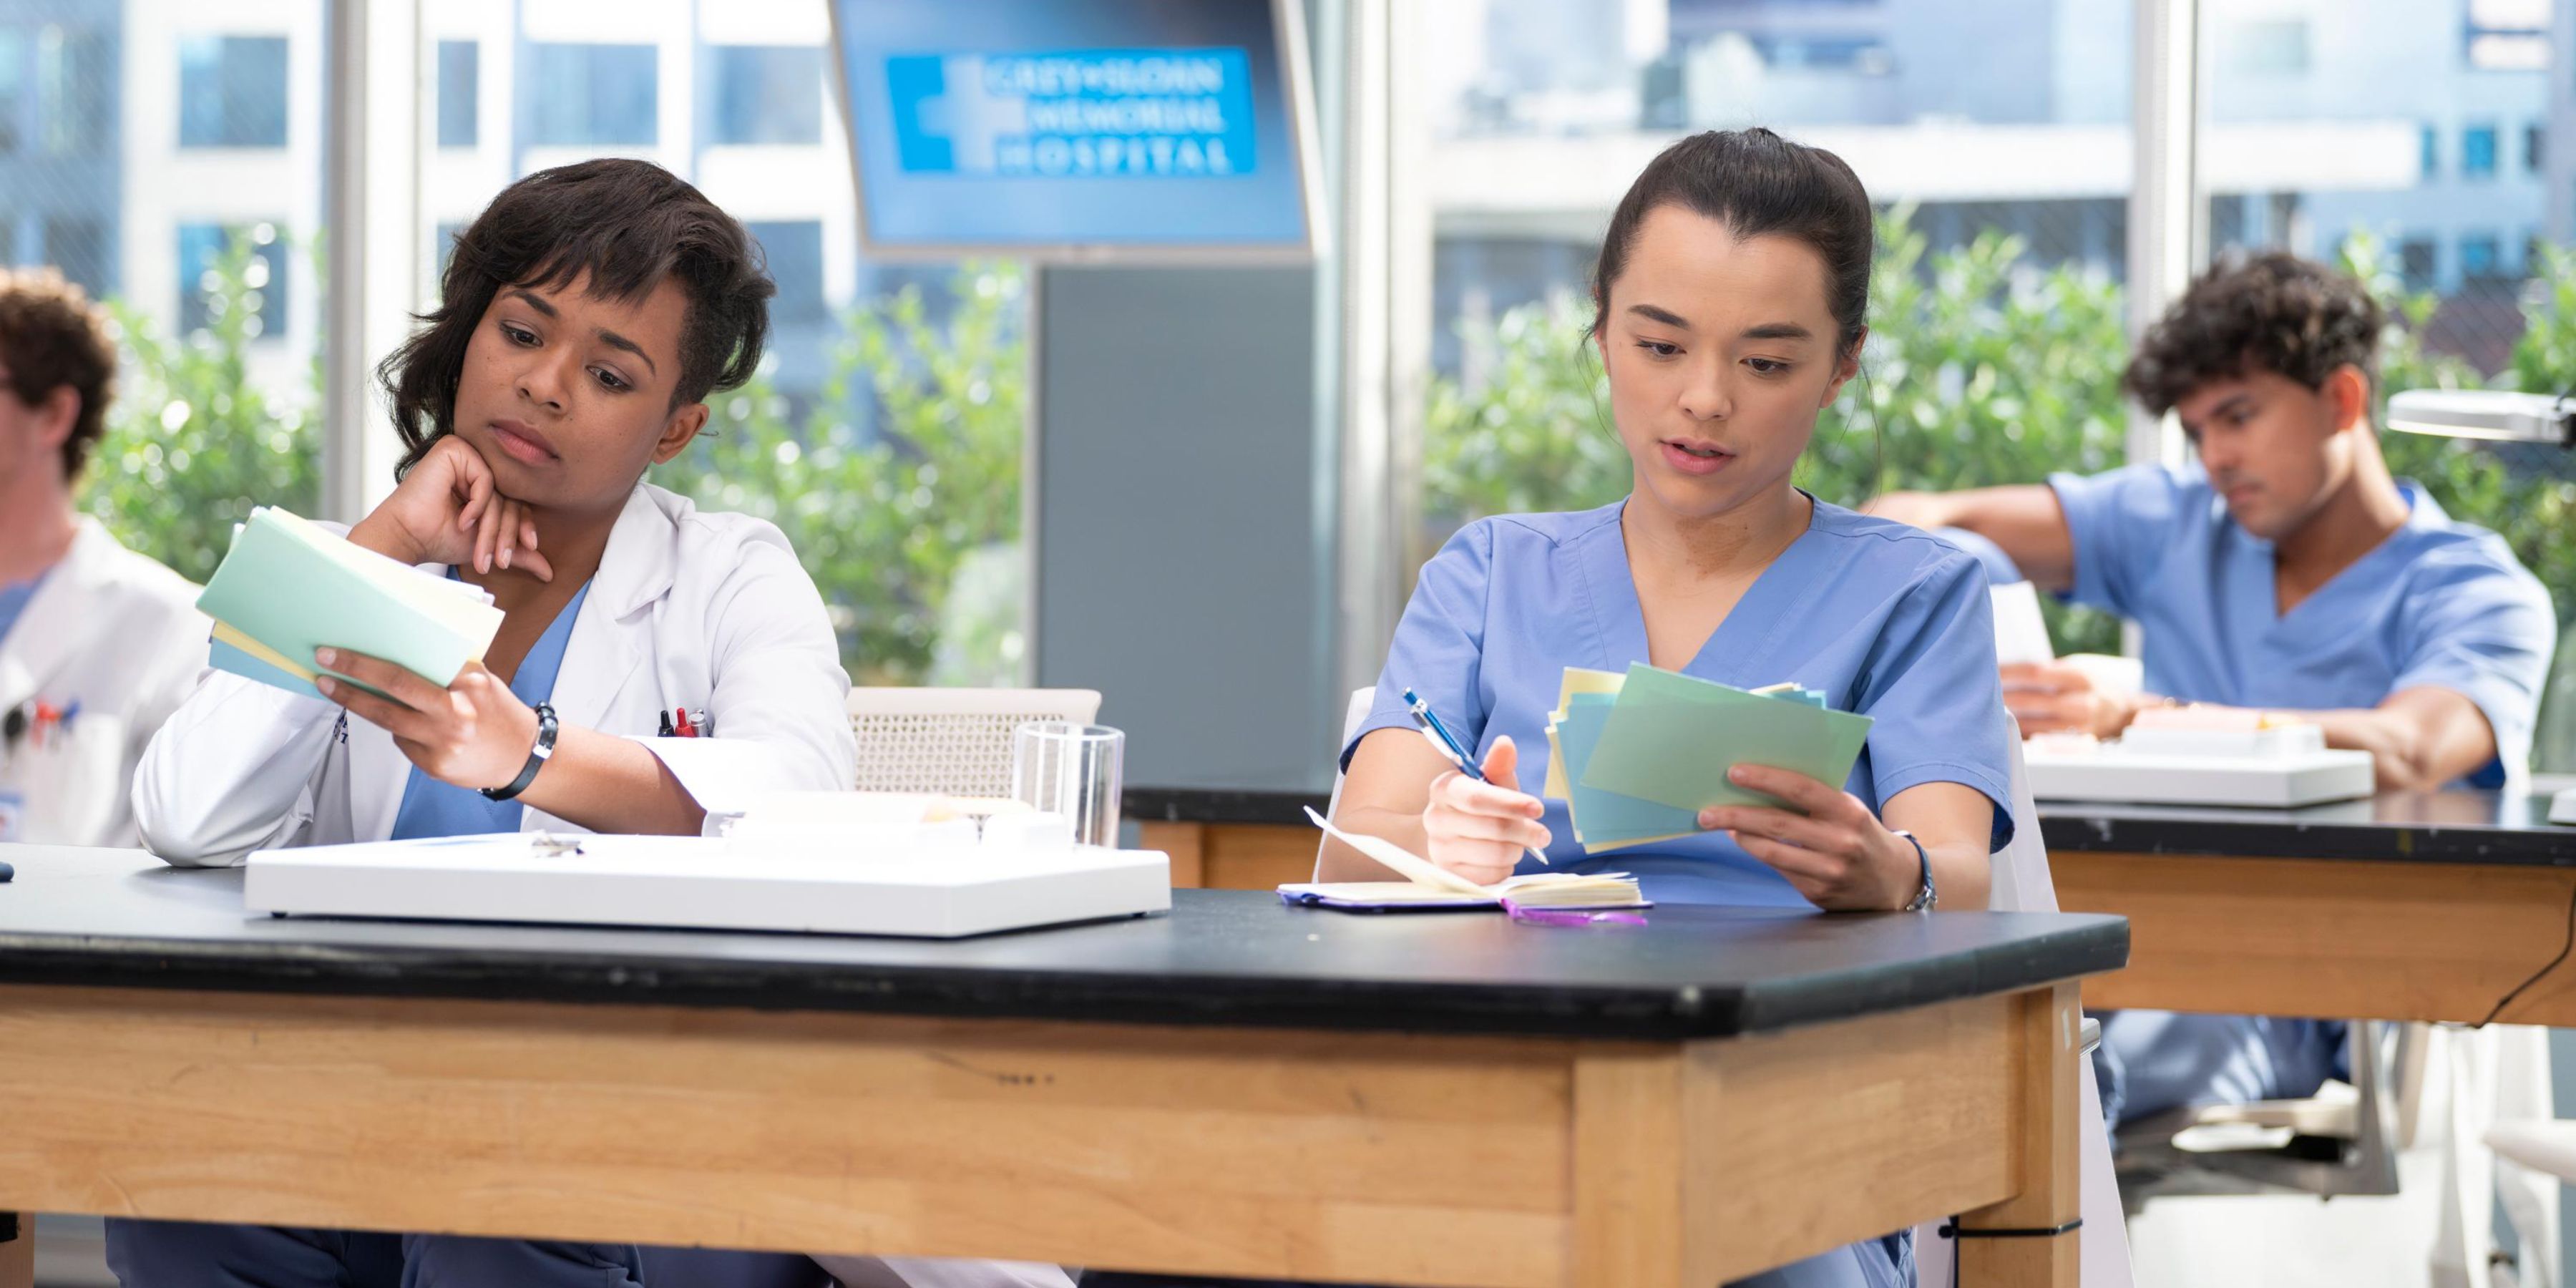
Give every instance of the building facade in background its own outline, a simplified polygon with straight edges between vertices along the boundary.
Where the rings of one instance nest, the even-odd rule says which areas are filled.
[[[1428,15],[1435,227],[1435,367],[1456,375],[1462,359],[1453,327],[1580,284],[1610,207],[1646,159],[1681,132],[1762,124],[1842,153],[1882,203],[1906,205],[1935,250],[1997,231],[2022,238],[2034,265],[2074,263],[2117,279],[2124,269],[2133,63],[2129,5],[2074,0],[1435,0]],[[2202,0],[2210,122],[2201,149],[2211,247],[2274,246],[2326,257],[2356,228],[2378,236],[2415,286],[2446,298],[2434,341],[2491,370],[2511,345],[2515,293],[2538,264],[2533,247],[2576,235],[2546,226],[2550,185],[2576,184],[2576,167],[2550,162],[2548,67],[2576,65],[2554,47],[2551,0]]]
[[[321,0],[0,0],[0,264],[58,263],[73,278],[182,337],[208,321],[199,279],[237,235],[252,241],[261,288],[253,373],[266,383],[308,379],[322,316],[317,230],[322,227],[326,8]],[[774,382],[792,396],[811,396],[825,379],[842,315],[860,300],[908,284],[944,281],[945,268],[862,264],[844,134],[828,85],[825,6],[813,0],[437,0],[422,7],[421,274],[427,298],[454,234],[506,183],[545,166],[606,154],[646,157],[695,182],[753,230],[777,280]]]

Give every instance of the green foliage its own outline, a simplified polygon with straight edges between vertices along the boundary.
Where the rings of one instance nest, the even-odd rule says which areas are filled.
[[[141,311],[120,300],[107,304],[123,351],[118,394],[110,409],[106,435],[89,463],[81,502],[124,543],[203,583],[229,546],[231,529],[254,505],[272,504],[310,515],[319,507],[319,360],[309,368],[302,388],[272,396],[250,377],[251,344],[259,335],[259,309],[268,274],[256,248],[277,234],[266,226],[235,236],[206,276],[208,326],[182,338],[168,337]]]
[[[834,615],[846,663],[862,684],[1016,683],[1025,646],[1019,608],[1027,571],[1018,543],[1028,360],[1020,312],[1024,280],[1016,265],[980,265],[958,274],[951,317],[937,325],[916,290],[859,309],[834,352],[830,380],[805,412],[763,380],[715,400],[707,433],[655,478],[706,506],[766,516],[784,529]],[[250,372],[265,267],[256,254],[263,230],[235,238],[207,275],[209,326],[180,340],[163,335],[146,313],[123,301],[108,304],[125,353],[119,394],[81,499],[124,542],[202,583],[229,547],[231,527],[259,503],[312,515],[319,510],[321,370],[317,357],[302,387],[288,394],[265,393]],[[848,409],[873,404],[877,435],[863,442]]]
[[[1889,489],[1939,489],[2041,479],[2054,469],[2097,470],[2120,463],[2124,423],[2117,382],[2125,351],[2118,286],[2072,269],[2031,270],[2020,239],[1990,234],[1963,248],[1932,255],[1901,209],[1882,220],[1863,373],[1819,425],[1797,480],[1824,500],[1854,507]],[[1424,513],[1443,529],[1483,515],[1604,505],[1629,490],[1631,468],[1609,422],[1606,384],[1585,333],[1590,309],[1570,296],[1505,313],[1495,325],[1462,333],[1475,382],[1434,379],[1425,412]],[[2051,607],[2052,629],[2062,651],[2117,651],[2118,623],[2100,614]]]
[[[955,306],[944,326],[933,325],[920,293],[911,289],[855,311],[834,354],[832,373],[809,415],[798,419],[789,400],[761,380],[716,400],[707,431],[656,480],[713,508],[756,514],[780,525],[833,610],[846,664],[861,684],[1017,683],[1025,643],[1018,605],[1025,574],[1017,550],[1028,369],[1021,270],[1011,264],[965,266],[954,281]],[[870,397],[879,413],[875,436],[864,440],[847,414]]]
[[[2497,531],[2556,598],[2563,623],[2576,609],[2576,597],[2564,592],[2576,586],[2576,535],[2568,521],[2576,509],[2576,486],[2560,473],[2568,464],[2554,455],[2524,451],[2511,459],[2475,441],[2382,430],[2382,451],[2395,475],[2419,481],[2452,517]],[[2457,357],[2426,352],[2421,336],[2440,301],[2429,292],[2408,292],[2378,237],[2357,231],[2341,247],[2338,264],[2363,282],[2391,316],[2381,348],[2381,393],[2424,388],[2474,388],[2489,383]],[[2576,285],[2561,277],[2572,265],[2568,251],[2553,247],[2544,250],[2548,269],[2533,283],[2539,294],[2524,305],[2526,329],[2497,385],[2565,391],[2576,374]]]
[[[2117,381],[2126,357],[2122,288],[2096,274],[2030,265],[2021,239],[1988,233],[1967,246],[1932,254],[1902,208],[1882,219],[1863,372],[1819,425],[1797,480],[1823,499],[1857,507],[1883,491],[2036,482],[2057,471],[2094,472],[2121,464],[2126,412]],[[1630,487],[1630,468],[1608,420],[1607,388],[1584,333],[1590,310],[1570,296],[1506,312],[1494,325],[1462,329],[1471,380],[1434,379],[1426,405],[1423,510],[1438,531],[1486,514],[1604,505]],[[2421,482],[2453,517],[2498,531],[2558,598],[2563,619],[2576,613],[2576,465],[2546,451],[2503,454],[2474,442],[2386,432],[2381,443],[2395,473]],[[2391,321],[2382,348],[2381,389],[2482,387],[2490,382],[2459,358],[2427,351],[2422,338],[2439,299],[2409,290],[2382,240],[2356,231],[2337,256],[2388,307]],[[2548,247],[2524,307],[2526,328],[2496,386],[2555,393],[2576,390],[2576,249]],[[2051,627],[2060,651],[2117,651],[2117,624],[2105,616],[2050,604]]]

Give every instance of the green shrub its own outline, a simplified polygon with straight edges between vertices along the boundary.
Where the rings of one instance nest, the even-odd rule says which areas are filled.
[[[82,482],[81,503],[125,543],[202,584],[229,547],[232,527],[256,505],[277,505],[308,516],[319,509],[321,372],[318,360],[308,365],[300,387],[273,396],[250,378],[251,343],[259,337],[259,296],[268,282],[256,249],[277,234],[266,226],[234,236],[207,276],[207,327],[185,337],[171,338],[128,301],[107,302],[122,352],[117,396],[109,411],[106,434]]]
[[[1022,270],[1013,264],[963,267],[952,284],[956,303],[945,326],[934,326],[917,290],[871,303],[852,314],[813,412],[797,422],[789,401],[762,380],[716,400],[707,432],[683,456],[657,471],[657,481],[710,507],[756,514],[780,524],[832,608],[846,664],[861,684],[1009,684],[1018,682],[1026,643],[1019,610],[1026,560],[1017,554],[1028,366]],[[846,414],[869,399],[879,412],[874,436],[863,441]],[[951,601],[962,574],[971,593]]]
[[[781,524],[833,612],[847,666],[862,684],[1016,683],[1026,645],[1020,606],[1027,573],[1018,541],[1028,365],[1019,267],[983,264],[960,271],[949,320],[934,327],[918,291],[859,308],[835,350],[829,382],[802,415],[765,379],[714,400],[707,434],[654,478],[710,507],[754,513]],[[268,394],[249,375],[264,268],[255,254],[265,229],[235,238],[207,275],[209,326],[173,339],[127,302],[109,302],[123,354],[119,395],[80,498],[124,542],[202,583],[229,547],[231,527],[261,503],[310,515],[319,511],[321,369],[317,358],[295,390]],[[847,411],[865,402],[877,409],[877,435],[862,443]]]

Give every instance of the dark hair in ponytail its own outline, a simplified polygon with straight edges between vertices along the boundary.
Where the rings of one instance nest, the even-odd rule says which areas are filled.
[[[1648,164],[1613,212],[1595,268],[1592,287],[1597,312],[1590,332],[1597,340],[1606,325],[1611,287],[1623,270],[1646,214],[1665,205],[1678,206],[1725,225],[1738,239],[1770,234],[1794,238],[1815,250],[1825,265],[1828,308],[1837,325],[1837,357],[1849,357],[1864,332],[1874,237],[1873,212],[1865,189],[1849,166],[1830,151],[1785,140],[1770,130],[1756,127],[1738,131],[1707,131],[1673,143]]]

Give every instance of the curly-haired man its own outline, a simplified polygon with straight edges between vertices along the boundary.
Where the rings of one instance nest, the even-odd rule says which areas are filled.
[[[123,548],[97,521],[76,515],[73,489],[102,435],[113,386],[115,355],[103,314],[53,270],[0,270],[0,840],[98,846],[136,843],[129,782],[149,737],[194,686],[207,655],[209,624],[192,607],[197,588],[152,560]]]
[[[2096,475],[2057,474],[2045,484],[1887,497],[1878,512],[1952,533],[1996,566],[2006,561],[2045,589],[2136,621],[2142,630],[2146,692],[2111,692],[2067,666],[2006,667],[2006,698],[2026,732],[2072,729],[2112,737],[2146,707],[2176,701],[2289,712],[2322,726],[2329,744],[2372,751],[2383,789],[2520,785],[2555,639],[2550,595],[2494,533],[2450,519],[2419,485],[2391,477],[2374,429],[2376,351],[2387,319],[2362,286],[2345,274],[2286,254],[2265,253],[2205,273],[2145,336],[2123,382],[2151,413],[2175,412],[2198,457],[2189,467],[2135,466]],[[2105,1020],[2106,1102],[2135,1117],[2183,1106],[2309,1095],[2341,1066],[2344,1025],[2310,1020],[2127,1011]]]

